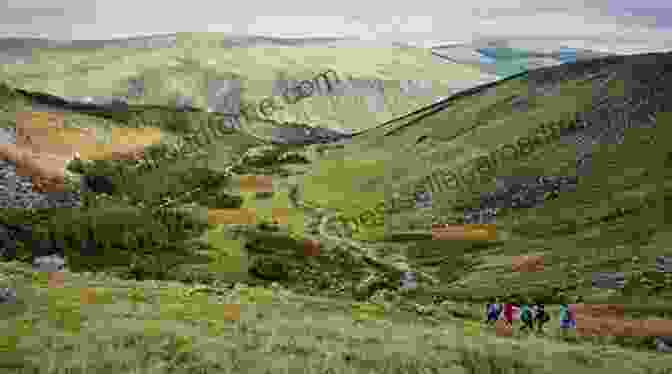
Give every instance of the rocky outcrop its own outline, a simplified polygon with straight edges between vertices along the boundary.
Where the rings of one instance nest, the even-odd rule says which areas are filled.
[[[672,353],[672,337],[670,336],[662,336],[656,338],[656,347],[658,352]]]
[[[573,80],[590,84],[592,88],[592,104],[584,110],[576,114],[574,119],[577,123],[576,129],[561,132],[559,141],[577,147],[576,177],[557,177],[531,178],[536,180],[523,180],[527,177],[513,177],[508,179],[524,179],[517,181],[503,181],[494,192],[481,195],[479,204],[466,211],[464,215],[466,223],[493,223],[498,210],[505,208],[530,208],[541,205],[547,198],[576,188],[579,178],[590,174],[592,166],[592,155],[599,145],[618,144],[623,142],[626,130],[630,128],[649,128],[656,125],[654,114],[672,111],[672,103],[669,99],[672,85],[672,53],[627,56],[613,56],[530,71],[527,77],[531,93],[542,94],[553,91],[569,80]]]
[[[11,304],[16,302],[17,300],[17,295],[15,291],[13,289],[9,288],[4,288],[0,289],[0,304]]]
[[[297,145],[322,144],[333,143],[352,138],[352,134],[341,132],[327,128],[300,126],[285,126],[279,125],[273,129],[271,138],[273,142],[284,144]]]
[[[81,198],[79,192],[47,191],[40,192],[39,188],[35,188],[34,182],[30,175],[22,174],[21,170],[17,171],[16,163],[6,160],[0,160],[0,209],[15,208],[24,209],[33,208],[37,209],[44,208],[69,208],[81,205]],[[2,143],[11,146],[16,142],[15,129],[11,128],[0,128],[0,139],[6,143]]]
[[[479,205],[465,211],[464,216],[465,223],[493,223],[497,214],[501,209],[512,208],[530,208],[541,205],[545,201],[558,196],[562,193],[576,190],[578,183],[578,177],[572,176],[567,177],[549,176],[543,177],[516,177],[504,178],[500,180],[499,186],[494,192],[486,193],[481,195]]]

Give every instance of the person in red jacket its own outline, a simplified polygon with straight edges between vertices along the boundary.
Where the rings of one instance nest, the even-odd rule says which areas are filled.
[[[503,313],[503,317],[506,322],[510,325],[512,325],[513,321],[513,315],[514,307],[512,303],[506,303],[504,306]]]

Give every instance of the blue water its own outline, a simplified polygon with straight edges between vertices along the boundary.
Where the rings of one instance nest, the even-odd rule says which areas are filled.
[[[480,58],[480,62],[484,64],[494,64],[498,61],[494,58],[486,55],[481,55]]]
[[[502,47],[488,47],[486,48],[477,49],[477,52],[482,55],[500,60],[504,59],[511,60],[525,58],[529,56],[529,52],[521,49],[508,48]]]
[[[576,62],[577,57],[576,53],[576,49],[566,47],[562,47],[560,50],[560,62],[563,63],[571,63]]]
[[[528,64],[529,53],[524,50],[509,48],[504,48],[491,47],[487,48],[476,49],[480,54],[480,62],[483,64],[494,65],[495,69],[495,74],[503,78],[509,76],[514,75],[527,70],[531,68]],[[576,62],[577,58],[576,48],[561,47],[559,59],[561,63],[571,63]]]
[[[494,65],[495,69],[495,74],[503,78],[512,75],[528,70],[527,58],[529,54],[527,51],[511,48],[489,47],[485,48],[477,49],[480,55],[480,62],[484,64]]]

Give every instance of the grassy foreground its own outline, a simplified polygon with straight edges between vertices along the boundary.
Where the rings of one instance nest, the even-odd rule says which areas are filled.
[[[21,303],[3,307],[1,360],[4,373],[137,373],[245,372],[254,373],[295,372],[316,373],[335,372],[388,373],[461,372],[486,373],[507,371],[534,373],[567,370],[578,372],[663,372],[667,362],[653,353],[632,351],[624,348],[573,344],[531,335],[512,340],[498,337],[485,329],[477,336],[467,336],[460,322],[427,323],[408,313],[392,310],[379,319],[353,316],[352,302],[304,296],[280,289],[269,289],[192,286],[171,282],[138,282],[122,281],[102,275],[65,273],[62,288],[50,288],[45,281],[21,264],[2,264],[5,283],[13,286],[22,297]],[[628,362],[627,371],[623,371],[623,362]]]

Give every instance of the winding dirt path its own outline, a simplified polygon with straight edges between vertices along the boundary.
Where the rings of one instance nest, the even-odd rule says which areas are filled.
[[[306,210],[311,214],[320,217],[320,222],[318,231],[319,235],[330,241],[341,243],[350,248],[356,249],[359,253],[366,261],[394,271],[405,272],[411,269],[395,263],[389,263],[376,257],[369,248],[358,242],[349,238],[330,233],[327,227],[330,221],[338,217],[339,212],[327,212],[325,209],[313,207],[303,201],[297,195],[291,195],[292,204],[299,208]],[[438,284],[439,280],[432,276],[424,272],[418,270],[414,270],[418,277],[433,284]]]

